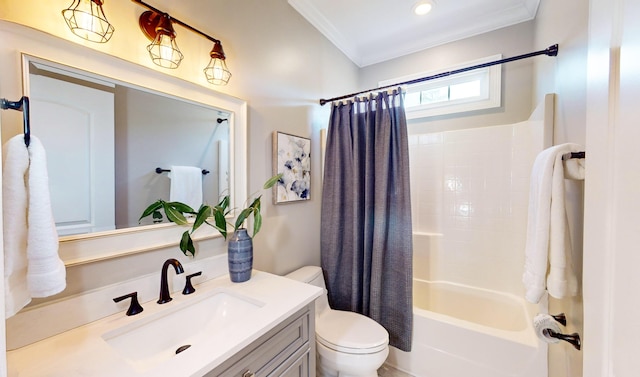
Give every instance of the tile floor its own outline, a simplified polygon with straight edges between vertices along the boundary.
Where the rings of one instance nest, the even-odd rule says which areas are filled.
[[[385,364],[383,366],[378,369],[378,376],[381,377],[415,377],[409,374],[398,370]]]

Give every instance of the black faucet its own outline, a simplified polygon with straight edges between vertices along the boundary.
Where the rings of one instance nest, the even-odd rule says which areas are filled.
[[[183,268],[181,264],[178,260],[172,258],[165,261],[162,268],[161,273],[161,283],[159,300],[156,302],[159,304],[163,304],[171,301],[172,299],[170,296],[167,277],[168,273],[168,268],[171,264],[174,268],[176,274],[180,274],[184,272]]]

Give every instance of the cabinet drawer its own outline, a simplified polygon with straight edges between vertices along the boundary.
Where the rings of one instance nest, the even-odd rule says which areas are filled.
[[[280,376],[290,364],[291,360],[296,361],[300,358],[304,358],[304,354],[308,354],[310,349],[309,340],[310,321],[312,312],[308,308],[304,308],[253,343],[240,353],[231,358],[214,370],[205,376],[210,377],[216,376],[225,377],[248,377],[252,374],[257,377]]]
[[[278,370],[274,373],[274,376],[285,377],[309,377],[309,357],[311,357],[309,350],[302,355],[296,359],[293,363],[289,365],[286,364],[282,367],[287,366],[287,368],[281,368],[285,370],[282,372]]]

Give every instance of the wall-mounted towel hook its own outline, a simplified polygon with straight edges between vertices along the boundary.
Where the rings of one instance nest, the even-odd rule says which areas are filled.
[[[228,121],[228,119],[224,118],[217,118],[217,123],[220,124],[225,121]]]
[[[22,96],[20,100],[16,101],[10,101],[4,98],[0,98],[0,109],[10,109],[20,111],[23,113],[23,127],[24,141],[26,146],[28,147],[30,143],[30,126],[29,103],[29,98],[26,96]]]
[[[171,172],[171,170],[169,169],[162,169],[161,167],[157,167],[155,170],[155,171],[157,174],[161,174],[164,172]],[[205,169],[202,169],[202,175],[206,175],[210,173],[211,172]]]

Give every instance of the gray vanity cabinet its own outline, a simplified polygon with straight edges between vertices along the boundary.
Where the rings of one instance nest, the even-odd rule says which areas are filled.
[[[315,323],[314,304],[312,303],[287,319],[213,370],[205,375],[206,377],[315,377]]]

